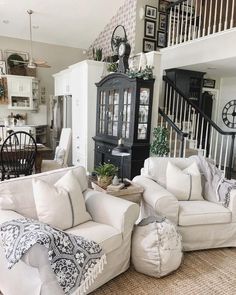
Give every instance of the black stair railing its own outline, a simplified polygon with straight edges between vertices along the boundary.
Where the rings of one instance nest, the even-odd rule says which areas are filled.
[[[222,170],[226,177],[231,178],[234,162],[235,138],[236,132],[228,132],[224,131],[214,122],[190,99],[180,90],[176,86],[172,81],[165,76],[163,78],[165,86],[162,114],[164,113],[180,131],[187,134],[188,148],[197,151],[197,153],[202,155],[210,159]]]

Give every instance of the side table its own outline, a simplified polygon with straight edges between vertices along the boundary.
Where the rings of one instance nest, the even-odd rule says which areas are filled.
[[[91,184],[93,189],[97,191],[103,192],[111,195],[117,197],[130,201],[136,203],[140,205],[143,191],[143,187],[131,181],[126,179],[127,182],[128,180],[131,184],[127,187],[122,188],[121,190],[117,191],[106,189],[106,190],[99,186],[96,181],[92,181]]]

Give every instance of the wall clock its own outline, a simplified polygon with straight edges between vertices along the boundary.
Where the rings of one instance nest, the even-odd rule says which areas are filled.
[[[230,128],[236,128],[236,100],[231,100],[225,105],[222,111],[222,119],[226,126]]]

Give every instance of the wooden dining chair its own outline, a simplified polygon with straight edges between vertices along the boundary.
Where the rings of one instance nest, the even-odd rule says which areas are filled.
[[[18,131],[12,133],[6,138],[1,147],[0,157],[1,163],[1,174],[2,172],[1,180],[3,180],[22,176],[31,175],[33,171],[37,150],[36,142],[32,135],[26,132],[22,131]]]

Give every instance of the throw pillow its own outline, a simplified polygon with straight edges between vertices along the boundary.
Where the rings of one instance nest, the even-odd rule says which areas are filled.
[[[167,190],[175,195],[179,201],[186,201],[203,200],[202,194],[201,175],[198,168],[197,164],[194,162],[188,167],[183,170],[182,170],[170,162],[168,162],[166,173],[166,186]]]
[[[65,151],[64,149],[59,146],[57,146],[55,151],[55,155],[54,160],[56,160],[56,162],[62,166],[64,165]]]
[[[80,185],[78,181],[72,171],[70,171],[66,174],[53,185],[39,179],[33,179],[33,190],[36,209],[39,221],[40,221],[62,230],[68,229],[92,219],[89,214],[86,210],[84,198],[81,189]]]

